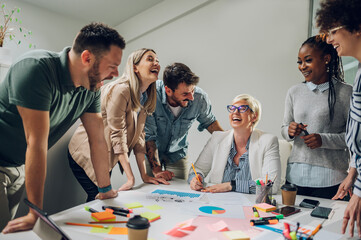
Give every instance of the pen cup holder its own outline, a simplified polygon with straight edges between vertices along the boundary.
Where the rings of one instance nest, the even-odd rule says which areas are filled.
[[[271,204],[272,194],[272,184],[271,186],[263,185],[256,185],[256,203],[266,203]]]

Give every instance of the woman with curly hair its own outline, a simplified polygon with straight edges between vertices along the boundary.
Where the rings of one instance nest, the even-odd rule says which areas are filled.
[[[335,48],[339,56],[351,56],[355,58],[359,61],[359,69],[355,78],[346,132],[346,143],[352,154],[352,159],[350,162],[350,168],[348,176],[342,183],[334,199],[343,198],[350,190],[352,185],[354,184],[353,194],[345,211],[342,227],[342,231],[344,234],[349,221],[350,225],[349,232],[351,237],[353,236],[355,220],[359,237],[361,238],[361,148],[361,63],[361,16],[360,12],[361,8],[361,0],[328,0],[321,2],[321,7],[316,14],[317,25],[320,29],[327,37],[327,42]]]
[[[335,194],[340,184],[347,175],[349,156],[345,142],[345,135],[349,104],[349,98],[352,92],[352,87],[344,82],[341,61],[332,45],[326,43],[325,39],[318,35],[309,38],[302,45],[298,54],[298,68],[304,77],[305,81],[292,87],[288,91],[286,99],[284,117],[281,133],[287,141],[293,141],[292,152],[288,160],[286,178],[287,182],[297,185],[298,189],[297,194],[331,199]]]

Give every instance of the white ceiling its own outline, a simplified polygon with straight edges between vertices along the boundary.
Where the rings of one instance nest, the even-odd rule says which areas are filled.
[[[31,5],[39,7],[58,13],[77,19],[88,22],[96,21],[105,23],[111,26],[115,26],[132,17],[163,1],[164,0],[18,0],[18,1],[27,3]]]

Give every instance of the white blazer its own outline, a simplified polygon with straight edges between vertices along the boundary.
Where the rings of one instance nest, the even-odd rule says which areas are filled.
[[[273,180],[276,176],[276,179],[272,190],[274,194],[278,192],[280,186],[281,170],[278,139],[277,137],[271,134],[263,132],[260,130],[256,129],[251,133],[249,148],[249,162],[252,180],[263,179],[264,182],[268,172],[268,179]],[[194,165],[197,172],[202,174],[205,178],[204,181],[207,183],[211,183],[215,184],[222,183],[223,176],[233,139],[234,130],[230,130],[226,131],[214,131]],[[193,172],[192,167],[189,173]]]

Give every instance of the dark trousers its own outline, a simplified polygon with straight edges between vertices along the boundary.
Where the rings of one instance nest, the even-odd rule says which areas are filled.
[[[339,185],[339,184],[334,186],[328,187],[317,188],[311,187],[305,187],[299,186],[295,184],[296,185],[298,189],[297,191],[297,195],[302,195],[315,197],[331,199],[337,192]],[[291,183],[287,181],[286,181],[286,183]]]
[[[90,202],[89,201],[95,200],[96,195],[99,193],[98,188],[86,174],[82,167],[79,166],[74,160],[68,150],[68,155],[69,165],[75,177],[87,194],[88,196],[86,202]]]

